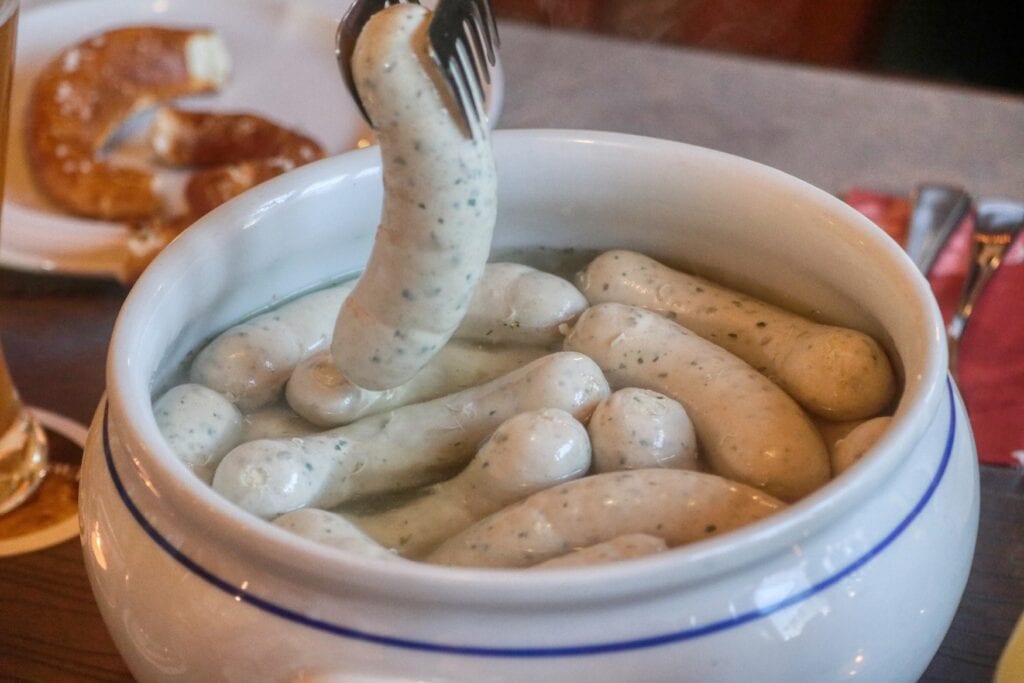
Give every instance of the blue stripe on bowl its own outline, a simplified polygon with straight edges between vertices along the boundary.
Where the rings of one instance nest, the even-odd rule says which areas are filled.
[[[392,647],[421,651],[473,656],[527,658],[584,656],[636,650],[690,640],[735,628],[797,604],[823,591],[858,570],[880,554],[900,536],[928,504],[947,470],[956,433],[956,414],[952,383],[946,380],[950,408],[948,433],[939,467],[922,496],[904,518],[883,538],[861,556],[834,574],[802,590],[765,606],[704,625],[644,638],[567,646],[541,647],[485,647],[408,639],[369,632],[310,617],[244,590],[211,572],[172,545],[145,517],[128,494],[115,468],[108,432],[108,406],[104,409],[103,428],[103,445],[107,467],[116,490],[129,511],[147,534],[167,553],[192,573],[233,598],[276,616],[304,626],[342,637]]]

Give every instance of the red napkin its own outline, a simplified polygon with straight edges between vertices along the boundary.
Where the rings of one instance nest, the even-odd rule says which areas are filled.
[[[958,383],[969,413],[981,463],[1024,467],[1024,239],[1018,239],[1007,253],[1002,266],[992,279],[978,301],[961,344]],[[973,215],[969,215],[951,237],[929,274],[928,279],[947,323],[955,307],[968,269]],[[878,225],[900,243],[904,245],[912,202],[906,198],[859,189],[847,193],[844,199]]]

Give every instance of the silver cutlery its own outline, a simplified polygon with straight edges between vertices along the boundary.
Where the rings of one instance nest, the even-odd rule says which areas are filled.
[[[966,328],[980,295],[994,274],[1002,264],[1007,251],[1024,228],[1024,204],[1003,199],[981,199],[977,204],[975,224],[972,239],[969,269],[956,309],[947,328],[950,372],[956,377],[960,345]]]
[[[491,83],[491,69],[496,64],[499,36],[489,0],[439,0],[433,12],[428,29],[431,56],[440,67],[451,93],[458,104],[464,125],[475,138],[486,118],[484,83]],[[404,2],[419,4],[419,0],[356,0],[342,18],[336,36],[336,57],[345,83],[364,118],[372,125],[354,84],[351,61],[358,35],[372,15],[388,6]]]
[[[959,187],[931,183],[918,186],[915,191],[906,244],[906,251],[919,270],[926,276],[949,238],[971,208],[971,197]]]

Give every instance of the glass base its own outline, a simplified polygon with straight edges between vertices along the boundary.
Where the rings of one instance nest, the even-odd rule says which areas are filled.
[[[34,492],[46,474],[48,449],[45,434],[36,420],[23,410],[6,432],[0,435],[0,515],[13,510]]]

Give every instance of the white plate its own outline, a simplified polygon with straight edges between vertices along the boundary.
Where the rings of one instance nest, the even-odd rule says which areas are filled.
[[[330,155],[350,149],[370,134],[343,86],[334,57],[334,35],[340,18],[349,3],[344,0],[65,0],[23,3],[19,25],[15,81],[12,96],[11,136],[8,153],[6,198],[3,209],[0,265],[19,269],[103,277],[122,277],[128,229],[116,224],[72,217],[48,203],[34,188],[26,166],[21,135],[27,97],[35,77],[43,65],[62,50],[88,36],[118,26],[137,24],[216,27],[223,35],[233,58],[232,78],[219,94],[178,100],[187,107],[222,110],[246,110],[259,113],[314,137]],[[126,148],[131,150],[147,123],[144,115],[130,123]]]

